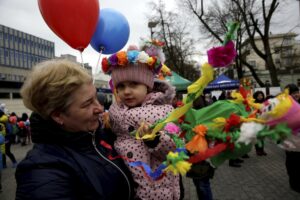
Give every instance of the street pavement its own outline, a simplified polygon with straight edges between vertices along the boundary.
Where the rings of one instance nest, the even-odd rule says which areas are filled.
[[[256,156],[254,149],[249,153],[250,158],[244,160],[241,168],[228,167],[228,160],[216,170],[214,177],[211,181],[211,186],[213,193],[214,200],[300,200],[300,194],[293,191],[289,188],[285,165],[285,152],[270,142],[266,142],[265,151],[269,154],[266,156]],[[11,200],[15,199],[16,182],[14,177],[15,169],[11,168],[11,163],[9,159],[7,159],[8,168],[2,171],[2,179],[3,191],[0,195],[0,200]],[[195,190],[192,180],[188,178],[183,179],[185,191],[185,200],[197,200],[197,196]],[[21,146],[19,145],[12,145],[12,151],[19,162],[25,156],[26,152],[32,148],[32,145]]]

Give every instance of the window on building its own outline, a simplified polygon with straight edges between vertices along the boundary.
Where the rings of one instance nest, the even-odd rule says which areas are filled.
[[[10,98],[10,94],[8,93],[0,92],[0,98],[7,99],[9,99]]]
[[[286,48],[282,50],[282,56],[284,57],[288,56],[292,56],[294,51],[293,50],[292,48]]]
[[[6,78],[6,74],[0,73],[0,80],[5,80]]]
[[[4,51],[4,49],[2,48],[0,48],[0,64],[5,64]]]
[[[23,62],[23,54],[21,51],[19,54],[19,64],[20,68],[23,68],[24,67]]]
[[[10,37],[9,44],[11,49],[15,48],[14,47],[14,36],[12,35],[8,36]]]
[[[15,61],[14,63],[15,59],[15,54],[13,50],[10,50],[10,63],[13,67],[15,65]]]
[[[247,62],[254,68],[258,67],[256,65],[256,61],[255,60],[251,60]]]
[[[3,36],[3,32],[0,32],[0,46],[3,46],[3,42],[4,40]]]
[[[4,49],[4,55],[5,61],[5,65],[9,65],[9,51],[6,49]]]
[[[292,38],[284,38],[282,44],[283,46],[287,46],[292,44]]]
[[[291,67],[292,65],[292,61],[294,60],[287,58],[286,59],[282,59],[282,63],[283,67],[287,68],[285,67]]]
[[[22,55],[24,56],[24,67],[27,68],[28,68],[28,64],[27,59],[28,55],[26,54]]]
[[[19,67],[19,54],[17,50],[15,53],[15,66]]]

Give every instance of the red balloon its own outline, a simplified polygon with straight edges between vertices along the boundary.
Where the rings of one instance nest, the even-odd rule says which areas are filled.
[[[38,0],[39,9],[44,19],[51,30],[69,45],[73,48],[78,50],[82,52],[89,44],[94,33],[97,25],[99,14],[99,4],[98,0]]]

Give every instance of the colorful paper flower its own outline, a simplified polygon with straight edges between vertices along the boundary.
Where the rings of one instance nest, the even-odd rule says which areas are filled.
[[[177,175],[179,172],[181,175],[185,175],[187,171],[189,171],[191,167],[192,164],[186,161],[185,160],[189,158],[185,153],[186,152],[183,151],[179,152],[169,152],[167,156],[167,160],[165,163],[167,166],[165,170],[165,171],[169,171],[173,172],[174,175]]]
[[[186,149],[190,151],[192,153],[199,152],[201,153],[206,151],[208,147],[208,145],[207,141],[205,137],[207,131],[207,127],[203,125],[198,125],[192,130],[195,132],[195,136],[193,137],[191,141],[186,144]]]
[[[107,58],[103,58],[101,63],[102,67],[102,71],[105,73],[107,73],[109,69],[108,59]]]
[[[154,57],[149,57],[147,63],[149,66],[153,66],[155,64],[156,60]]]
[[[118,59],[116,54],[113,54],[113,55],[109,57],[109,61],[110,65],[115,66],[118,64]]]
[[[165,131],[170,134],[179,134],[181,131],[181,129],[175,124],[171,122],[169,124],[168,122],[164,128]]]
[[[224,46],[216,47],[211,49],[207,51],[208,57],[208,63],[212,65],[214,67],[225,67],[232,63],[237,54],[235,49],[234,47],[234,43],[231,41],[230,41]]]
[[[125,51],[121,51],[117,53],[116,54],[118,62],[118,65],[123,66],[127,65],[128,62],[126,52]]]
[[[134,50],[122,51],[118,52],[114,54],[107,58],[103,58],[102,60],[102,64],[103,72],[106,73],[110,73],[114,67],[125,67],[130,63],[138,63],[146,65],[154,74],[158,74],[160,71],[162,66],[161,61],[157,56],[154,56],[150,57],[146,52],[142,51],[138,51],[133,49]],[[138,67],[138,65],[135,66]]]
[[[138,54],[139,54],[139,51],[135,50],[130,50],[132,51],[128,51],[127,54],[128,62],[132,63],[136,62]]]
[[[138,59],[137,60],[141,63],[147,63],[149,56],[146,52],[142,51],[141,51],[138,56]]]

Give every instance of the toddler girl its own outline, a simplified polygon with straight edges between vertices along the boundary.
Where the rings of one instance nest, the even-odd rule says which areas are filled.
[[[142,123],[153,124],[157,121],[166,117],[168,113],[172,111],[173,108],[171,104],[175,94],[174,88],[162,81],[154,83],[154,75],[160,71],[161,63],[156,56],[150,56],[143,51],[139,51],[134,48],[130,48],[127,52],[122,51],[102,60],[102,68],[104,72],[111,73],[111,77],[119,100],[111,106],[109,110],[110,121],[112,130],[117,136],[114,146],[120,155],[134,161],[141,161],[147,164],[154,170],[165,160],[168,152],[176,149],[175,145],[170,137],[162,132],[152,141],[137,140],[129,133],[138,129]],[[136,194],[136,199],[154,199],[171,200],[180,198],[179,177],[169,173],[159,180],[155,181],[150,180],[145,174],[141,168],[131,166],[127,163],[132,173],[135,182],[137,183]]]

